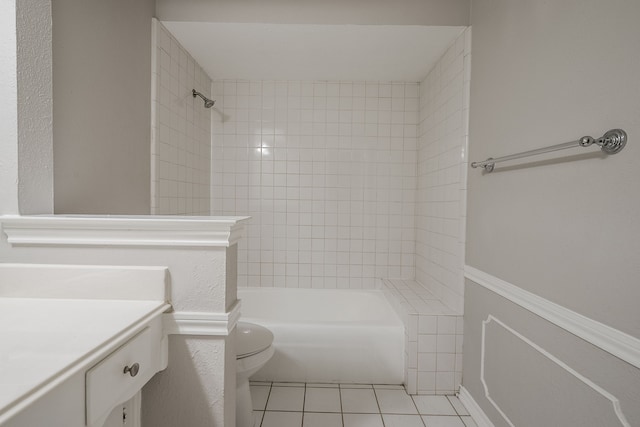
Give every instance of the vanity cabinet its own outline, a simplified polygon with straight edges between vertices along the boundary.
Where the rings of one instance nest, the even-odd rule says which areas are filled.
[[[163,327],[162,314],[171,308],[166,299],[165,268],[124,271],[130,280],[119,280],[122,290],[112,281],[114,272],[123,268],[89,267],[68,268],[61,274],[62,267],[36,266],[19,267],[0,264],[0,350],[0,427],[139,427],[139,391],[154,375],[168,366],[167,336]],[[64,280],[52,282],[46,292],[40,287],[27,287],[30,277],[53,277],[62,275]],[[67,293],[69,283],[82,283],[82,289]],[[129,411],[123,420],[123,407]],[[141,286],[145,277],[150,285]],[[21,286],[5,285],[13,282]],[[68,295],[83,296],[74,299]],[[143,291],[146,286],[152,290]]]
[[[75,368],[76,372],[69,376],[62,375],[48,385],[29,396],[14,409],[4,422],[0,422],[1,427],[49,427],[53,426],[68,427],[102,427],[139,426],[139,418],[140,390],[156,373],[166,368],[166,341],[163,337],[161,318],[158,316],[116,348],[98,352],[88,361]],[[123,420],[123,409],[126,415]]]
[[[140,403],[141,395],[139,392],[134,398],[120,404],[115,407],[107,418],[102,427],[140,427]]]
[[[87,426],[94,427],[100,427],[104,425],[104,420],[113,410],[123,402],[131,399],[151,378],[157,372],[163,368],[158,356],[161,352],[161,342],[157,339],[159,335],[154,329],[158,329],[157,325],[153,324],[144,329],[116,350],[86,371],[85,380],[85,401]],[[129,419],[133,418],[130,414]]]

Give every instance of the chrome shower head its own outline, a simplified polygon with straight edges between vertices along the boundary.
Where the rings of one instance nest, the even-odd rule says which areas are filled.
[[[201,97],[203,99],[205,108],[211,108],[215,103],[215,101],[210,99],[206,97],[202,94],[194,89],[192,90],[192,94],[194,98],[197,96]]]

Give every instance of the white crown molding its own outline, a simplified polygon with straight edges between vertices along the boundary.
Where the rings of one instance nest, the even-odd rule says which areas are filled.
[[[238,299],[229,312],[225,313],[199,312],[187,312],[181,311],[165,314],[163,316],[163,322],[165,333],[169,335],[188,335],[211,336],[228,336],[236,325],[240,316],[240,302]]]
[[[54,246],[118,246],[155,247],[230,247],[244,236],[245,226],[250,217],[196,217],[174,216],[88,216],[64,215],[18,216],[0,216],[0,223],[9,243],[13,246],[49,247]]]
[[[460,386],[460,390],[458,396],[460,400],[469,413],[473,420],[477,425],[479,427],[495,427],[489,418],[473,398],[469,392],[464,386]]]
[[[579,373],[562,361],[532,341],[492,315],[488,315],[487,319],[482,322],[481,361],[481,369],[480,378],[484,388],[486,398],[500,414],[509,426],[516,427],[513,423],[494,400],[490,394],[488,385],[485,376],[485,369],[486,327],[491,322],[496,323],[554,363],[608,401],[611,404],[612,408],[622,427],[631,427],[623,412],[618,398],[589,379]]]
[[[640,339],[575,312],[569,309],[520,288],[514,285],[468,265],[465,268],[465,277],[474,282],[543,318],[630,364],[640,369]]]

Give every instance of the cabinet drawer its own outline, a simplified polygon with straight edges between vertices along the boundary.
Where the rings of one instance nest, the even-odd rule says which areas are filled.
[[[90,426],[110,413],[115,405],[131,398],[157,371],[154,354],[158,352],[158,346],[154,344],[151,329],[147,327],[96,365],[86,372],[86,423]]]

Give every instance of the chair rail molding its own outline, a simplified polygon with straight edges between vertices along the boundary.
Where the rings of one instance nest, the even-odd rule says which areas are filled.
[[[465,277],[477,284],[501,296],[535,314],[611,354],[640,369],[640,339],[634,337],[619,330],[587,317],[516,286],[503,280],[470,266],[465,265]]]

